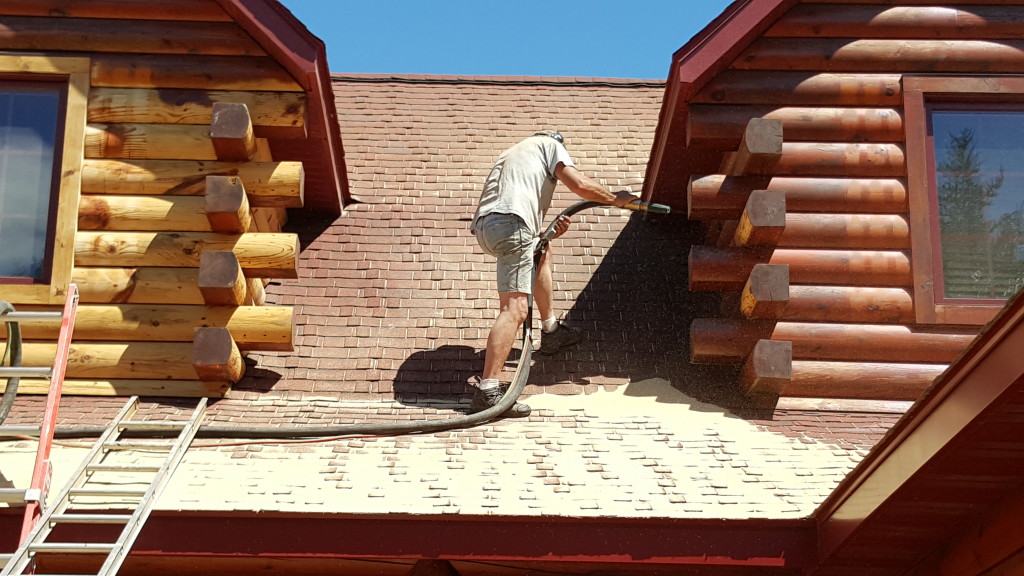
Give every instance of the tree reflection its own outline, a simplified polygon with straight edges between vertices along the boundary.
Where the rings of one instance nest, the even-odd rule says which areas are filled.
[[[986,179],[981,158],[975,144],[974,129],[964,128],[959,134],[951,133],[945,159],[937,165],[937,171],[944,291],[946,297],[966,299],[1005,299],[1017,292],[1024,283],[1024,265],[1021,240],[1024,235],[1024,203],[1019,202],[1014,210],[993,209],[993,201],[998,197],[1005,180],[1004,170],[1001,166],[997,175]]]

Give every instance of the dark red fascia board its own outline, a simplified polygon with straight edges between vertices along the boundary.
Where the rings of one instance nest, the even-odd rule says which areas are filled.
[[[1024,295],[1018,293],[965,352],[948,368],[839,485],[814,514],[819,526],[819,548],[823,561],[836,552],[853,534],[873,528],[871,518],[897,497],[900,489],[921,473],[928,463],[941,456],[942,451],[955,443],[968,443],[969,427],[983,420],[987,412],[1024,389],[1024,302]],[[971,462],[963,462],[967,469]]]
[[[570,562],[602,562],[804,569],[815,559],[814,523],[809,520],[701,520],[483,516],[453,515],[326,515],[322,514],[154,511],[132,549],[132,556],[302,557],[365,558],[436,558],[471,560]],[[0,512],[1,551],[12,548],[20,515]],[[102,526],[83,528],[69,525],[64,537],[89,541],[102,541],[97,532]]]
[[[644,199],[684,208],[686,200],[685,189],[690,175],[712,169],[722,156],[708,151],[687,154],[688,137],[687,132],[689,100],[712,78],[724,70],[759,36],[799,0],[736,0],[700,32],[674,53],[645,178]]]
[[[320,191],[319,197],[314,190],[307,193],[307,206],[338,216],[350,197],[344,153],[334,96],[324,43],[308,31],[302,23],[276,0],[217,0],[223,9],[287,70],[307,93],[307,128],[310,138],[322,141],[325,149],[320,165],[329,172],[327,180],[332,183],[333,191]],[[333,192],[332,197],[327,197],[329,192]]]

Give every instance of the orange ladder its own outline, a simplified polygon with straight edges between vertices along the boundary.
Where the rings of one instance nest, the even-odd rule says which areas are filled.
[[[0,367],[0,378],[9,378],[32,377],[48,378],[50,382],[31,481],[28,489],[0,489],[0,501],[11,502],[22,501],[26,503],[20,541],[25,540],[41,516],[52,474],[50,456],[57,418],[57,413],[64,380],[79,297],[77,285],[72,283],[68,287],[63,312],[24,312],[10,311],[0,314],[0,322],[16,323],[60,318],[61,324],[53,367],[38,367],[6,366]]]

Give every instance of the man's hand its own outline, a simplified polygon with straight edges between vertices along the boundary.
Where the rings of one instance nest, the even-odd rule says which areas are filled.
[[[625,190],[615,191],[615,198],[613,205],[620,208],[632,202],[640,200],[640,197]]]
[[[557,238],[563,235],[569,229],[571,221],[567,216],[560,216],[555,222],[555,233],[553,238]]]

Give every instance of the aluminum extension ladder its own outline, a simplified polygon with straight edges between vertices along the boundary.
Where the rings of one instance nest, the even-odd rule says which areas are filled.
[[[44,554],[70,554],[107,555],[96,575],[111,576],[116,574],[141,530],[157,499],[185,454],[200,425],[208,399],[202,398],[187,421],[133,421],[139,402],[137,395],[129,400],[95,444],[51,506],[46,507],[39,521],[9,561],[0,576],[10,576],[34,573],[37,562]],[[114,542],[78,542],[50,541],[57,526],[71,523],[90,525],[122,524],[122,530]],[[160,432],[159,437],[141,437],[140,432]],[[108,511],[122,509],[131,513],[113,514]],[[170,431],[178,431],[177,437],[167,438]]]

